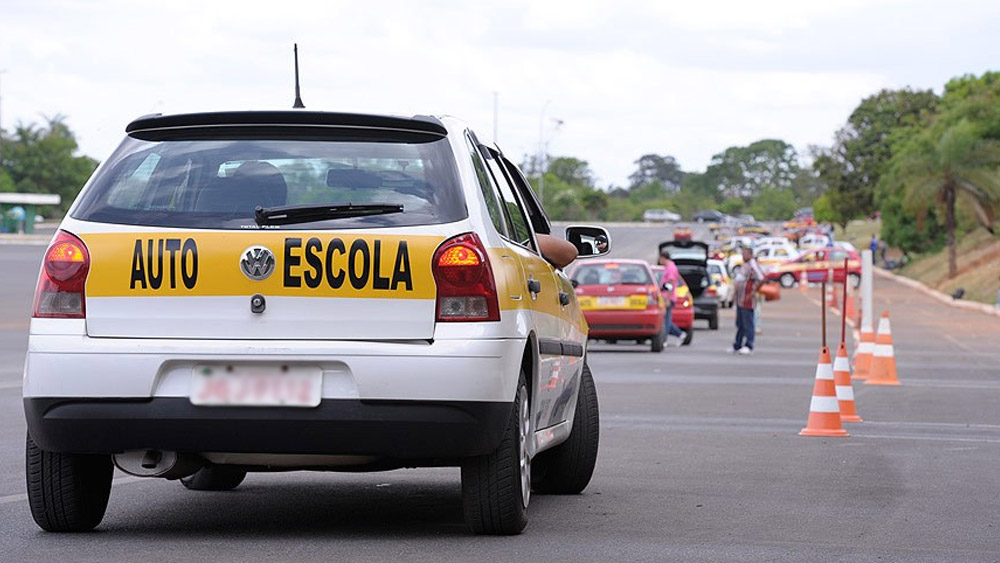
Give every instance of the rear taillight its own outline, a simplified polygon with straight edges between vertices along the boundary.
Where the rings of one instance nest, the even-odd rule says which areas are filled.
[[[500,321],[500,316],[496,286],[487,254],[478,236],[473,233],[467,233],[447,240],[438,248],[433,257],[432,270],[437,287],[437,321],[443,322]]]
[[[36,289],[33,313],[33,317],[54,318],[85,318],[85,285],[90,265],[90,255],[85,245],[79,238],[64,231],[60,231],[45,253]]]
[[[661,302],[661,295],[659,291],[651,288],[647,295],[647,307],[655,307],[660,306]]]
[[[707,288],[706,292],[706,296],[717,296],[717,286],[713,285],[711,285]]]

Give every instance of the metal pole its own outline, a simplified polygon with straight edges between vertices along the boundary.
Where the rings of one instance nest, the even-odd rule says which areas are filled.
[[[821,284],[822,305],[821,309],[822,313],[821,315],[822,323],[822,347],[827,348],[827,333],[826,310],[827,306],[826,291],[827,280],[825,278]]]
[[[861,333],[873,332],[874,328],[873,317],[873,254],[871,250],[862,250],[862,282],[861,286],[862,312]]]
[[[848,258],[845,258],[844,263],[843,295],[842,316],[841,338],[840,343],[843,344],[846,342],[846,329],[847,311],[848,289]]]
[[[3,164],[2,151],[3,138],[2,131],[3,133],[2,123],[2,119],[0,119],[0,167],[1,169]],[[2,82],[0,82],[0,105],[2,105]],[[4,69],[0,71],[0,79],[2,79],[2,75],[8,71]]]
[[[551,100],[547,100],[543,106],[540,118],[539,127],[539,158],[538,162],[539,170],[539,199],[544,208],[544,187],[545,163],[546,158],[545,154],[544,131],[545,115]]]

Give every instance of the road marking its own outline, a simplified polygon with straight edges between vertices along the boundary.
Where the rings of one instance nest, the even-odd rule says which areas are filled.
[[[948,340],[957,346],[965,351],[969,352],[973,351],[972,349],[955,338],[951,334],[945,333],[942,335]]]
[[[15,381],[17,382],[12,382],[0,383],[0,390],[19,389],[23,386],[21,381]]]
[[[28,497],[26,493],[21,493],[12,495],[0,496],[0,505],[17,502],[27,501]],[[112,479],[112,486],[119,486],[145,480],[149,480],[149,478],[144,478],[128,476]]]

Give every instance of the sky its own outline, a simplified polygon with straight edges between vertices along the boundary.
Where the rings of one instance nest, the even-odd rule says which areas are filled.
[[[639,157],[649,153],[674,156],[685,171],[703,171],[715,153],[766,138],[784,139],[805,155],[811,145],[827,146],[859,101],[883,88],[941,89],[951,77],[1000,69],[1000,3],[993,0],[826,0],[685,1],[659,0],[499,0],[479,2],[445,0],[285,1],[0,0],[0,126],[10,132],[16,124],[44,124],[46,118],[61,115],[77,136],[81,152],[102,161],[116,148],[129,121],[143,114],[228,110],[290,109],[294,97],[292,44],[299,43],[302,98],[309,110],[375,113],[452,115],[467,121],[481,138],[495,137],[502,150],[517,163],[544,145],[549,154],[587,160],[600,186],[626,185]]]

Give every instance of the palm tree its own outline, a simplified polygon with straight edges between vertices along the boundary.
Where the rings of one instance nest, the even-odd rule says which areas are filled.
[[[948,277],[953,278],[957,273],[955,232],[956,226],[955,203],[960,197],[971,205],[979,222],[992,233],[997,210],[1000,206],[1000,141],[982,138],[972,123],[964,119],[938,133],[941,128],[932,128],[916,136],[900,152],[897,159],[896,178],[902,184],[905,206],[912,209],[925,208],[931,204],[944,206],[946,235],[949,255]]]

